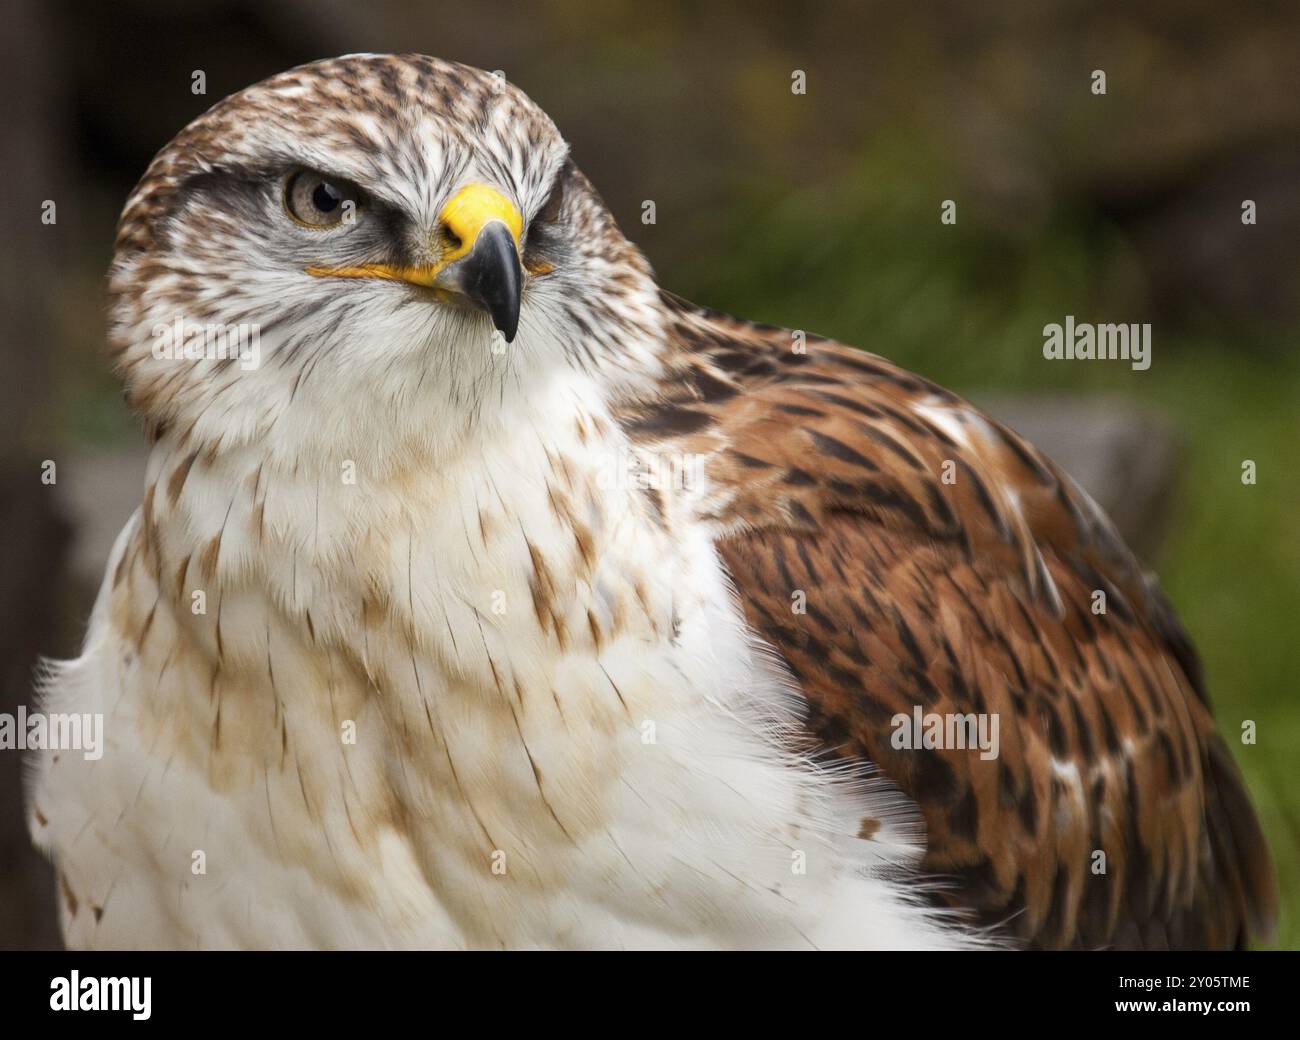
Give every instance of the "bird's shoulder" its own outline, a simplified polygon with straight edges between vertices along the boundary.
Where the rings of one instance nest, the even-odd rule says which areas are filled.
[[[780,652],[808,699],[808,728],[830,753],[870,759],[919,804],[928,828],[927,869],[952,881],[944,898],[1038,946],[1229,946],[1270,928],[1274,886],[1264,842],[1235,765],[1214,727],[1196,654],[1166,599],[1089,496],[1032,445],[955,394],[871,354],[802,333],[738,320],[665,295],[675,360],[657,398],[629,411],[624,423],[635,438],[660,450],[705,454],[711,487],[706,506],[749,624]],[[996,758],[965,747],[899,748],[897,720],[918,710],[927,719],[997,718],[999,742]]]

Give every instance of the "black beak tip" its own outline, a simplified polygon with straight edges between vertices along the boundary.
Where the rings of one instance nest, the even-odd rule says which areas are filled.
[[[519,315],[518,310],[518,303],[516,302],[513,308],[506,310],[495,309],[491,312],[493,323],[496,329],[501,332],[507,343],[512,343],[517,332]]]
[[[465,281],[465,292],[489,313],[496,329],[502,333],[507,342],[512,342],[517,332],[520,311],[522,274],[518,254],[513,237],[503,223],[493,223],[482,230],[469,257]]]

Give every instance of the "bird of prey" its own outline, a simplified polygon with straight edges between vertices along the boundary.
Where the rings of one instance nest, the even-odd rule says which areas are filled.
[[[115,544],[80,658],[50,665],[42,685],[46,710],[103,714],[103,755],[41,754],[29,793],[31,832],[57,865],[65,939],[75,947],[788,948],[1235,947],[1269,931],[1275,903],[1267,851],[1238,772],[1215,728],[1195,653],[1165,599],[1085,493],[1024,440],[951,393],[868,352],[707,311],[660,289],[542,110],[503,77],[423,56],[355,55],[294,68],[216,104],[162,149],[125,205],[110,274],[111,353],[152,445],[142,502]]]

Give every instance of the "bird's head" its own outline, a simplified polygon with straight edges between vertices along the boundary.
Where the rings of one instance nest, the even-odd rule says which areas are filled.
[[[493,417],[567,366],[604,374],[612,388],[641,378],[654,363],[659,322],[656,291],[648,267],[570,158],[564,141],[546,113],[501,76],[422,56],[354,55],[292,69],[227,98],[190,124],[156,157],[122,212],[110,278],[111,344],[132,405],[157,427],[183,426],[200,442],[232,445],[270,438],[286,453],[359,450],[329,432],[346,429],[357,442],[394,449],[412,438],[428,446],[453,443]]]

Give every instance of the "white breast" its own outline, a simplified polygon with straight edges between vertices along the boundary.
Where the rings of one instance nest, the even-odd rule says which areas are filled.
[[[161,443],[151,466],[151,525],[138,513],[115,547],[82,658],[55,668],[45,691],[48,709],[105,713],[106,753],[96,762],[71,752],[43,755],[31,796],[33,831],[64,875],[66,936],[73,946],[328,947],[790,946],[949,947],[972,942],[924,911],[898,879],[881,875],[915,857],[904,826],[886,825],[870,842],[855,838],[864,815],[891,822],[908,814],[897,796],[815,766],[795,753],[786,682],[744,627],[706,529],[692,520],[690,491],[661,489],[662,509],[632,481],[613,480],[631,451],[588,387],[575,377],[560,381],[517,421],[512,442],[485,444],[453,465],[349,482],[323,468],[310,475],[270,472],[252,453],[193,462],[173,504],[170,478],[186,453]],[[559,429],[542,418],[575,416]]]

